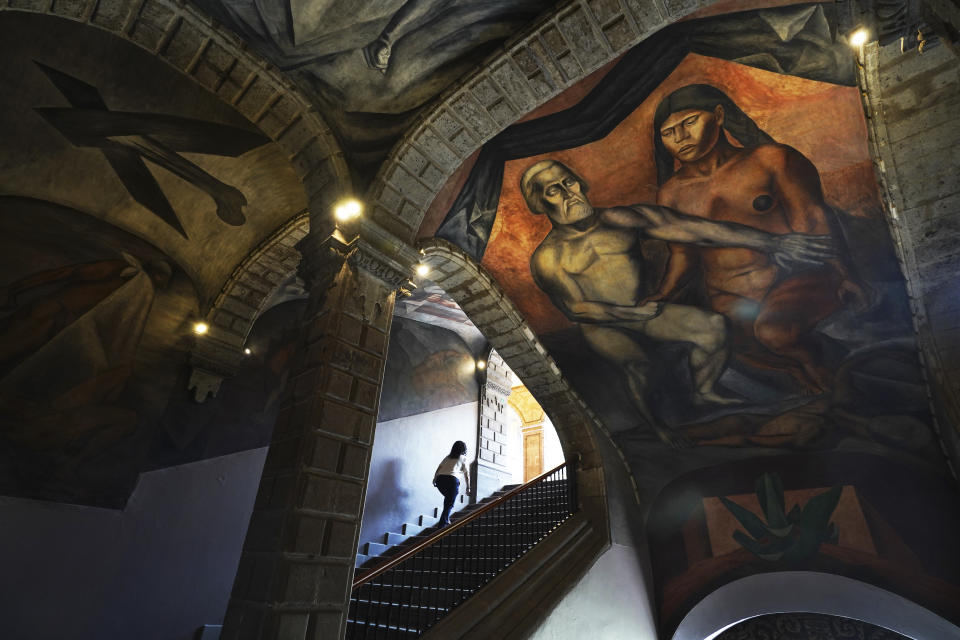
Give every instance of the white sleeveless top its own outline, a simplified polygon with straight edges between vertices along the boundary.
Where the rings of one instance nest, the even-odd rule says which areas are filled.
[[[463,475],[466,479],[467,475],[466,455],[464,455],[457,458],[446,457],[442,460],[435,473],[435,477],[441,475],[447,475],[456,476],[458,473]]]

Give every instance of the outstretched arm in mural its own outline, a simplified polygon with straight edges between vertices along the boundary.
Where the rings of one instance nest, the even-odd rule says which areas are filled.
[[[712,247],[726,246],[747,248],[769,254],[778,265],[787,268],[816,266],[837,257],[834,242],[829,235],[814,235],[797,233],[773,234],[741,224],[713,221],[683,214],[662,206],[638,204],[630,207],[615,207],[604,210],[605,221],[613,226],[641,229],[652,237],[670,242]]]

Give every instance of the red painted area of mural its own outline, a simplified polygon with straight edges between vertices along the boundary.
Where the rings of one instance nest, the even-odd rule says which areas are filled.
[[[690,54],[647,100],[604,139],[579,147],[507,162],[497,218],[482,262],[502,284],[537,333],[549,333],[572,325],[532,281],[528,258],[550,230],[550,220],[530,213],[519,190],[519,177],[529,165],[549,157],[567,164],[589,183],[591,204],[602,206],[656,202],[657,184],[652,132],[653,113],[662,98],[680,87],[696,83],[708,83],[726,92],[761,128],[779,142],[790,145],[812,161],[819,172],[827,203],[858,217],[873,217],[881,210],[867,145],[866,129],[857,89],[767,72],[731,62]]]
[[[686,21],[738,12],[759,9],[787,6],[795,4],[795,0],[720,0],[710,5],[692,13],[679,21]]]

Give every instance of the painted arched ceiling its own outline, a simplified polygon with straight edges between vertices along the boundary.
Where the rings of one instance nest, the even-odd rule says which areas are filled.
[[[236,110],[160,60],[128,42],[104,32],[64,20],[27,14],[5,13],[0,17],[2,58],[11,62],[0,74],[2,86],[17,88],[0,94],[5,115],[0,126],[4,144],[0,154],[0,191],[4,196],[54,203],[132,234],[154,245],[191,279],[202,307],[212,302],[232,270],[270,233],[307,207],[304,189],[283,151]],[[84,238],[61,238],[62,244],[79,244]]]
[[[423,216],[445,175],[417,151],[404,158],[410,180],[389,213],[422,237],[439,236],[459,246],[492,276],[572,386],[604,423],[629,463],[646,512],[659,619],[665,634],[707,592],[742,575],[800,568],[849,575],[904,595],[954,621],[959,618],[956,497],[934,433],[900,272],[893,256],[869,156],[861,103],[835,5],[776,2],[729,3],[658,31],[653,27],[689,12],[694,3],[594,2],[590,10],[608,19],[586,29],[608,38],[579,62],[558,28],[544,28],[542,58],[511,61],[530,87],[542,87],[507,109],[512,127],[488,115],[472,135],[452,117],[428,123],[443,135],[441,155],[463,157],[488,140],[449,180]],[[171,16],[155,34],[136,8],[123,32],[147,47],[72,20],[3,11],[0,26],[0,99],[0,271],[0,493],[119,507],[142,469],[224,452],[235,435],[207,428],[236,418],[248,446],[257,446],[272,422],[302,302],[279,303],[250,334],[248,365],[215,404],[198,405],[187,391],[191,327],[230,280],[230,294],[213,318],[245,337],[261,305],[295,268],[292,236],[275,234],[309,206],[301,178],[315,148],[271,139],[307,140],[297,106],[251,79],[236,83],[232,72],[260,62],[203,67],[222,99],[148,50],[170,57],[188,30]],[[197,3],[306,93],[334,131],[361,192],[406,129],[482,58],[555,6],[553,1],[394,0],[377,4],[334,0],[201,1]],[[698,122],[694,115],[717,125],[704,149],[725,148],[722,162],[709,166],[670,155],[662,140]],[[605,210],[600,237],[592,218],[561,238],[543,200],[578,194],[580,212]],[[442,316],[454,330],[466,324],[435,290],[398,305],[409,317]],[[782,237],[803,231],[831,242],[797,241],[813,254],[805,263],[783,248]],[[181,67],[194,71],[215,42],[205,37]],[[609,63],[546,105],[535,104],[605,62]],[[338,196],[348,180],[339,175],[317,188]],[[613,61],[613,54],[653,30],[654,34]],[[276,271],[248,258],[254,254],[275,258]],[[524,173],[544,159],[567,165],[541,165],[520,188]],[[715,173],[734,158],[744,161],[743,170]],[[686,219],[641,205],[669,205]],[[647,26],[635,17],[645,8],[655,15]],[[240,96],[264,102],[245,111]],[[265,117],[276,104],[286,119]]]
[[[196,4],[240,34],[253,48],[312,93],[339,139],[361,186],[371,179],[392,146],[426,104],[461,77],[501,43],[528,25],[534,18],[554,5],[554,0],[394,0],[383,2],[358,3],[352,0],[268,0],[261,2],[222,0],[199,0]]]

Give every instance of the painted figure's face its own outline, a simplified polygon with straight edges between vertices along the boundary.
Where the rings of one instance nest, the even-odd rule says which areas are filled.
[[[543,206],[548,216],[554,223],[563,225],[576,223],[589,217],[593,214],[593,209],[582,189],[581,185],[575,176],[563,167],[559,166],[554,166],[546,169],[537,174],[534,179],[541,189]]]
[[[717,106],[714,111],[693,109],[676,112],[669,115],[660,128],[659,134],[666,149],[682,163],[696,161],[708,154],[715,146],[721,134],[723,119],[723,106]]]

